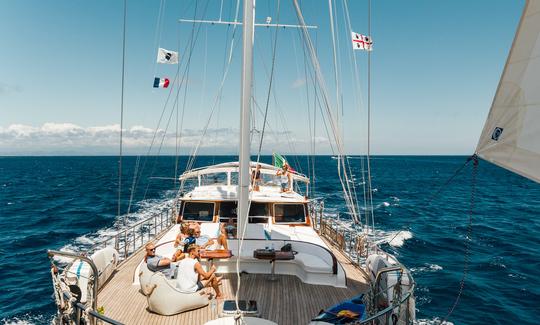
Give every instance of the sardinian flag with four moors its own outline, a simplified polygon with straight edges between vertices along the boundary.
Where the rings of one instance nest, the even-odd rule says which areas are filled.
[[[370,36],[368,36],[352,32],[352,41],[353,49],[357,50],[361,50],[372,51],[372,48],[373,42]]]

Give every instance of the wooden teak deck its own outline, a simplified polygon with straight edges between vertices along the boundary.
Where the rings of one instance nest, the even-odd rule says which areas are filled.
[[[368,287],[360,271],[338,250],[331,248],[339,262],[345,269],[347,276],[347,288],[338,288],[330,286],[305,284],[294,275],[277,275],[276,281],[270,281],[270,274],[243,274],[241,278],[240,299],[247,300],[256,300],[261,317],[275,322],[281,325],[288,325],[306,324],[323,309],[367,291]],[[223,301],[219,300],[214,308],[211,303],[206,307],[171,316],[164,316],[153,313],[147,310],[147,299],[140,291],[140,287],[132,284],[135,269],[144,256],[144,251],[141,250],[120,267],[101,291],[98,296],[98,306],[103,306],[106,316],[126,324],[203,324],[208,321],[217,318],[221,311]],[[225,299],[234,299],[237,282],[236,274],[224,274],[222,289]]]

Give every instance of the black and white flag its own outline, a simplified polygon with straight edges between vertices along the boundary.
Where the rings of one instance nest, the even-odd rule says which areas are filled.
[[[157,63],[172,64],[178,64],[179,57],[178,52],[172,51],[171,51],[161,48],[158,49],[157,59]]]

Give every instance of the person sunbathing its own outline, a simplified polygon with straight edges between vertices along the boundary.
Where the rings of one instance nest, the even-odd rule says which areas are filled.
[[[177,288],[183,291],[192,292],[196,292],[207,287],[211,287],[215,290],[216,298],[222,298],[222,294],[220,290],[221,280],[223,278],[215,275],[216,267],[213,265],[207,273],[198,260],[200,256],[199,255],[200,247],[195,244],[188,247],[188,256],[181,261],[178,266],[178,271]]]

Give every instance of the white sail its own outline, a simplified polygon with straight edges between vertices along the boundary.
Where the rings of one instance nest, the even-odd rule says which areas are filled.
[[[526,4],[519,26],[485,125],[475,152],[480,157],[495,164],[540,183],[540,0],[528,0]]]

